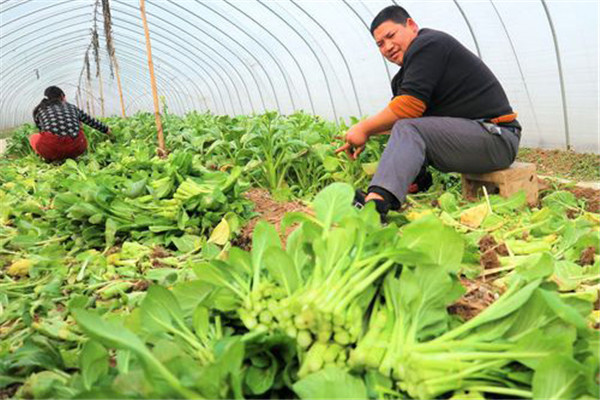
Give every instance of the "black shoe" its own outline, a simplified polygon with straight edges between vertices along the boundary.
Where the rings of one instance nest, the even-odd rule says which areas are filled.
[[[376,210],[380,214],[381,222],[385,224],[387,214],[392,208],[392,204],[388,201],[384,200],[374,199],[369,201],[375,202]],[[353,206],[359,209],[365,208],[367,193],[361,190],[357,189],[355,192],[355,196],[353,202]]]
[[[355,189],[355,195],[353,201],[353,206],[358,209],[360,209],[364,208],[366,201],[366,193],[359,189]]]
[[[408,191],[409,194],[414,194],[427,191],[433,184],[433,179],[432,175],[426,168],[422,168],[418,175],[415,179],[413,183],[409,186]]]

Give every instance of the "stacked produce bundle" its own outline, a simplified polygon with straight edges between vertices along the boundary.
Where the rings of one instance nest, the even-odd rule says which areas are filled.
[[[555,271],[555,260],[548,252],[531,256],[506,280],[507,290],[495,303],[470,321],[459,323],[449,313],[447,308],[465,292],[457,277],[465,256],[465,239],[432,215],[421,218],[399,230],[393,225],[381,227],[376,216],[370,208],[360,212],[347,208],[352,195],[351,187],[333,183],[314,199],[315,216],[293,214],[288,216],[288,222],[302,222],[302,226],[291,235],[284,250],[274,229],[267,224],[259,225],[254,235],[253,249],[250,254],[233,249],[229,261],[214,261],[196,266],[197,278],[214,286],[222,295],[237,296],[236,303],[223,307],[206,302],[209,306],[223,312],[235,311],[247,329],[253,332],[284,332],[297,340],[300,363],[297,378],[303,378],[324,368],[335,366],[357,371],[374,370],[394,381],[397,389],[414,398],[431,398],[461,390],[522,397],[545,396],[564,384],[562,397],[597,392],[595,382],[598,336],[588,325],[586,318],[593,308],[590,301],[561,297],[555,284],[545,283]],[[548,366],[563,361],[560,378],[548,376],[557,372]],[[583,383],[572,385],[573,379]]]

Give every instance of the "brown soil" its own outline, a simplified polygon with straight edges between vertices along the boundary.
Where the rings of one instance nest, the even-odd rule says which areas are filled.
[[[508,256],[509,254],[508,249],[505,243],[502,243],[496,247],[495,250],[498,255],[503,256]]]
[[[558,189],[559,190],[566,190],[574,194],[576,198],[585,200],[585,210],[589,212],[600,213],[600,190],[596,190],[592,188],[573,187],[572,185],[561,184],[557,185],[550,180],[539,178],[538,181],[538,187],[541,192]],[[577,210],[567,210],[567,217],[573,218],[577,216]]]
[[[484,236],[480,239],[478,243],[481,254],[481,265],[487,268],[492,268],[499,267],[499,261],[496,255],[505,256],[509,255],[508,251],[507,246],[503,243],[498,244],[493,236],[488,234]]]
[[[150,285],[151,283],[151,281],[142,279],[141,280],[137,280],[132,287],[132,291],[146,291]]]
[[[491,248],[482,254],[480,258],[480,264],[482,265],[484,269],[490,269],[499,268],[501,265],[497,254],[494,248]]]
[[[0,399],[12,399],[16,393],[18,389],[22,384],[20,383],[14,383],[2,388],[0,388]]]
[[[497,245],[497,243],[493,236],[492,236],[488,234],[488,235],[483,236],[478,242],[480,251],[484,253],[493,248]]]
[[[461,283],[467,290],[465,294],[452,305],[448,308],[450,313],[458,315],[464,320],[469,320],[476,316],[484,310],[496,300],[500,294],[497,289],[492,286],[490,282],[486,282],[479,278],[475,280],[470,280],[465,278],[461,278]]]
[[[286,202],[277,202],[271,196],[268,190],[257,188],[252,188],[245,193],[245,197],[252,201],[255,205],[255,210],[259,215],[250,220],[243,228],[239,237],[232,241],[234,245],[246,250],[251,248],[253,230],[256,224],[260,220],[265,220],[270,223],[275,225],[276,229],[279,231],[281,221],[286,213],[291,212],[304,212],[311,213],[310,209],[305,205],[298,201]],[[288,235],[294,230],[295,226],[287,228],[285,232],[280,232],[280,237],[284,243]]]
[[[568,219],[575,219],[577,217],[578,213],[578,211],[573,209],[567,209],[565,213]]]
[[[600,190],[595,190],[591,188],[582,188],[576,187],[574,188],[567,188],[570,192],[574,194],[578,199],[584,199],[586,202],[585,208],[587,212],[600,213]]]
[[[538,174],[557,176],[564,178],[582,181],[594,181],[600,179],[600,155],[591,153],[578,153],[573,151],[557,150],[559,149],[548,150],[533,148],[521,148],[517,157],[518,161],[529,162],[536,163]]]
[[[150,255],[151,258],[164,258],[169,256],[170,254],[167,250],[160,246],[156,246],[152,248],[152,251]]]
[[[588,247],[582,251],[578,264],[582,266],[588,265],[592,265],[594,263],[594,259],[596,251],[595,247],[591,246]]]
[[[165,266],[165,264],[161,262],[161,259],[164,258],[168,257],[171,255],[168,250],[160,246],[154,246],[151,253],[150,254],[150,259],[152,267],[157,268],[161,268]]]

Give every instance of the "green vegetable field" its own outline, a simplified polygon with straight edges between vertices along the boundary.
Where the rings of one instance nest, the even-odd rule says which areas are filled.
[[[301,112],[285,116],[272,112],[260,115],[229,117],[198,113],[162,116],[168,157],[156,156],[154,114],[139,113],[132,117],[103,119],[112,129],[114,140],[92,130],[85,130],[91,145],[84,156],[61,163],[45,163],[33,153],[26,138],[36,131],[34,125],[23,125],[11,135],[6,153],[0,158],[0,398],[48,399],[254,399],[597,399],[600,395],[599,373],[600,347],[600,214],[586,211],[586,202],[563,190],[544,190],[538,207],[528,208],[524,192],[506,199],[492,194],[472,204],[461,198],[459,175],[434,173],[434,185],[428,192],[411,196],[400,212],[391,212],[385,225],[370,202],[361,211],[351,206],[355,188],[365,188],[383,150],[386,137],[373,138],[358,162],[333,153],[347,128]],[[247,194],[258,187],[267,190],[275,201],[303,201],[310,211],[286,213],[277,226],[260,219],[243,247],[242,229],[258,216]]]

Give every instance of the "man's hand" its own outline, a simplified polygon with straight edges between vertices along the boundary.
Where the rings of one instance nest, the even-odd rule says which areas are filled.
[[[345,152],[351,160],[356,160],[359,155],[363,152],[366,144],[369,138],[369,136],[359,123],[348,130],[345,136],[346,143],[334,151],[337,155],[341,152]]]

